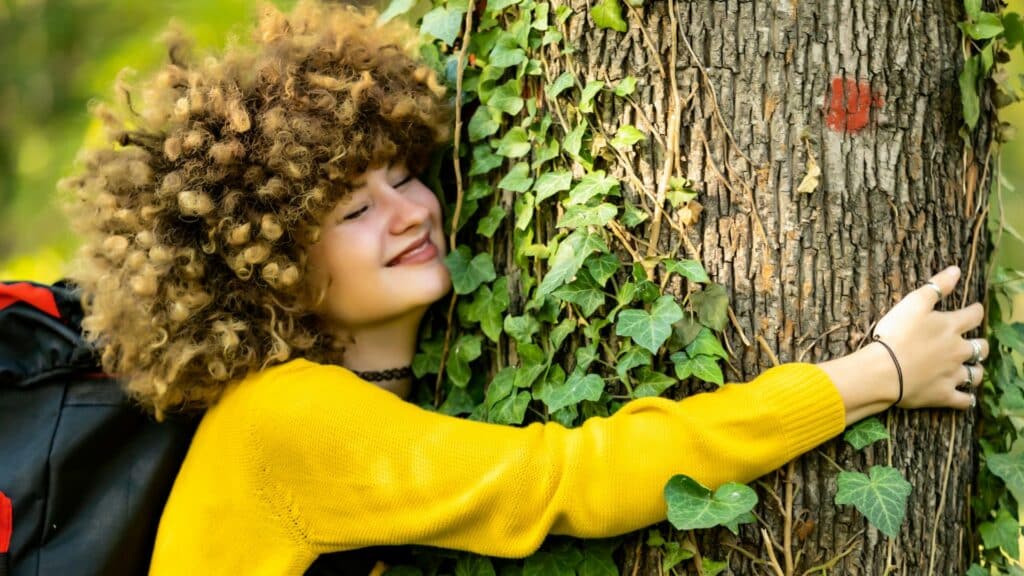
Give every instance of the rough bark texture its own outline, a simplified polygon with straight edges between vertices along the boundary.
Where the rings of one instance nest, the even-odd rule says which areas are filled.
[[[643,8],[624,10],[631,29],[625,34],[595,28],[583,0],[570,0],[574,13],[567,23],[567,40],[577,48],[574,65],[581,79],[616,80],[630,73],[639,79],[634,105],[602,100],[601,126],[611,135],[625,121],[668,139],[671,89],[654,58],[677,76],[679,100],[685,102],[680,123],[680,172],[693,182],[705,211],[682,239],[672,227],[663,224],[659,252],[680,248],[680,256],[701,259],[713,279],[727,287],[741,336],[734,323],[724,335],[734,356],[726,380],[746,381],[773,365],[771,356],[757,341],[762,337],[780,362],[816,362],[844,355],[861,346],[872,324],[900,298],[949,263],[959,263],[965,272],[957,293],[939,306],[947,310],[981,299],[987,239],[984,228],[987,170],[966,149],[957,131],[962,127],[957,79],[963,60],[957,21],[964,19],[961,2],[857,1],[648,1]],[[795,573],[838,559],[828,574],[963,574],[969,557],[969,492],[976,465],[972,415],[945,411],[892,411],[887,419],[894,440],[857,453],[837,439],[792,465]],[[899,538],[890,540],[873,528],[851,507],[834,505],[837,471],[828,458],[848,470],[865,471],[870,465],[889,462],[904,472],[914,488]],[[722,529],[699,535],[701,554],[729,561],[733,574],[772,573],[768,565],[752,561],[732,547],[742,548],[758,559],[768,559],[759,529],[747,525],[738,540]],[[766,488],[785,500],[785,469],[762,479],[758,512],[778,545],[785,543],[783,514]],[[649,192],[661,177],[664,149],[651,137],[628,156],[634,171]],[[627,540],[620,568],[624,574],[659,574],[660,557],[637,537]],[[811,193],[796,192],[809,167],[809,154],[821,169],[820,185]],[[650,209],[651,199],[627,184],[627,196]],[[973,149],[985,151],[987,135],[981,129]],[[671,42],[677,32],[677,62],[670,62]],[[668,13],[674,5],[679,27],[675,31]],[[692,574],[694,562],[681,566]]]

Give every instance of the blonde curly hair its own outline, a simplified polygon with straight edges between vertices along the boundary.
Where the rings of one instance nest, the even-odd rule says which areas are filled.
[[[432,151],[449,138],[450,104],[432,69],[414,57],[406,39],[417,37],[404,24],[377,25],[375,12],[302,1],[287,15],[268,5],[259,17],[252,45],[231,46],[216,57],[192,58],[187,39],[177,30],[168,34],[169,62],[138,90],[119,81],[120,106],[96,105],[93,112],[107,126],[107,144],[83,154],[80,173],[61,182],[70,193],[68,212],[84,242],[72,279],[81,287],[86,315],[82,326],[101,351],[105,370],[124,376],[129,393],[159,416],[168,410],[202,409],[214,403],[228,383],[250,372],[300,356],[322,361],[337,359],[339,345],[325,334],[314,310],[317,296],[307,277],[307,248],[319,238],[318,223],[353,186],[354,178],[370,168],[403,161],[414,171],[424,168]]]

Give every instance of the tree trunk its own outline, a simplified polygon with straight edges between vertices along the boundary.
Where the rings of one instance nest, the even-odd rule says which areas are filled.
[[[577,46],[575,68],[581,80],[615,80],[631,74],[639,79],[633,105],[615,98],[600,102],[600,122],[607,135],[629,122],[670,142],[672,85],[661,69],[675,72],[677,100],[685,103],[678,120],[680,169],[692,183],[703,211],[681,239],[673,226],[663,226],[658,250],[702,261],[713,280],[727,287],[735,318],[723,336],[733,355],[725,380],[748,381],[777,362],[818,362],[844,355],[863,345],[871,326],[890,306],[945,266],[957,262],[965,271],[957,292],[939,306],[948,310],[981,299],[988,248],[984,225],[988,171],[957,134],[963,124],[957,78],[964,61],[957,21],[965,19],[959,2],[825,1],[647,1],[642,8],[622,8],[630,29],[625,33],[597,28],[588,13],[591,3],[573,0],[565,29],[567,44]],[[976,464],[971,413],[894,410],[883,416],[893,439],[857,452],[837,439],[757,483],[761,503],[756,511],[779,546],[773,551],[785,570],[785,507],[791,519],[793,574],[827,563],[834,574],[963,574],[970,562],[969,494]],[[898,539],[888,539],[851,507],[834,505],[837,472],[830,460],[847,470],[866,471],[869,465],[892,463],[914,486]],[[701,555],[728,560],[733,574],[771,573],[759,525],[746,525],[737,539],[725,530],[700,532],[696,541]],[[656,190],[664,162],[664,148],[651,138],[626,156],[647,190]],[[627,538],[619,570],[626,574],[660,574],[660,551],[645,547],[646,534]],[[984,121],[974,137],[974,150],[988,149]],[[820,169],[819,183],[805,182],[807,193],[797,190],[816,164]],[[680,223],[694,216],[683,209],[665,214]],[[623,186],[629,201],[645,203],[631,186]]]

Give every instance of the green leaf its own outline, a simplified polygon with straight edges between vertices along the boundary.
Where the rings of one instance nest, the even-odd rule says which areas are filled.
[[[620,379],[625,382],[627,378],[628,371],[636,367],[645,366],[650,366],[652,360],[652,356],[651,352],[644,348],[639,346],[627,345],[620,354],[616,362],[616,371]]]
[[[723,484],[713,493],[694,479],[682,474],[672,477],[665,487],[664,492],[668,510],[668,520],[678,530],[704,529],[727,524],[744,513],[749,513],[758,502],[756,493],[748,486],[733,482]]]
[[[649,218],[649,215],[643,210],[629,202],[625,200],[624,205],[624,209],[621,221],[627,228],[632,228],[645,221]]]
[[[518,316],[507,316],[504,320],[504,331],[516,341],[522,343],[528,343],[532,341],[532,336],[539,330],[540,326],[539,322],[533,317],[529,315],[522,315]]]
[[[911,492],[912,487],[897,469],[887,466],[872,466],[869,471],[870,476],[857,472],[840,472],[838,478],[838,488],[835,498],[835,504],[851,504],[882,532],[891,537],[896,537],[905,515],[907,498]]]
[[[523,0],[489,0],[486,4],[486,13],[495,14],[510,6],[520,4]]]
[[[672,296],[661,296],[653,305],[650,313],[643,310],[625,310],[619,313],[616,323],[616,335],[629,337],[639,345],[649,350],[652,354],[656,354],[659,348],[671,334],[671,324],[683,317],[682,311]]]
[[[972,131],[976,125],[980,114],[980,103],[977,88],[977,82],[980,63],[980,58],[977,54],[965,60],[964,68],[959,76],[959,84],[961,95],[963,116],[965,122]]]
[[[455,576],[496,576],[495,570],[490,559],[484,556],[472,555],[462,556],[457,560],[455,568]]]
[[[633,125],[628,124],[620,127],[611,141],[611,145],[617,148],[628,148],[645,139],[644,134]]]
[[[444,345],[443,341],[437,340],[428,340],[421,342],[420,347],[421,351],[416,353],[413,360],[412,367],[413,372],[416,378],[421,378],[427,374],[438,374],[440,367],[442,350]]]
[[[615,548],[615,544],[604,541],[588,541],[584,542],[583,560],[577,571],[578,576],[619,576],[619,572],[612,556]]]
[[[635,90],[637,79],[631,75],[625,77],[617,83],[614,89],[615,94],[620,97],[624,97],[632,94]]]
[[[437,407],[439,412],[450,416],[456,416],[466,414],[470,414],[477,406],[475,401],[469,393],[464,389],[464,385],[457,387],[452,387],[441,406]]]
[[[677,378],[681,380],[694,376],[704,381],[714,383],[720,386],[724,385],[724,376],[719,365],[714,357],[702,354],[692,357],[682,352],[678,352],[671,355],[670,358],[674,363],[674,367]]]
[[[547,172],[541,175],[537,180],[534,186],[534,191],[536,195],[535,203],[538,205],[544,200],[562,191],[568,190],[571,184],[572,176],[571,172],[565,171],[558,171],[554,172]]]
[[[686,346],[686,352],[688,356],[693,357],[700,355],[705,355],[717,357],[724,359],[728,359],[728,354],[722,346],[718,339],[711,330],[705,327],[702,327],[694,340]]]
[[[503,220],[506,215],[506,210],[500,206],[496,205],[491,207],[488,213],[478,221],[477,233],[487,238],[491,238]]]
[[[971,22],[963,22],[959,24],[964,33],[971,38],[977,40],[989,39],[997,36],[1004,31],[1003,23],[998,14],[986,12],[981,12],[975,20]]]
[[[567,209],[563,216],[556,225],[559,228],[565,228],[574,229],[592,225],[597,226],[603,226],[615,218],[618,211],[617,207],[609,203],[602,203],[594,207],[584,206],[572,206]]]
[[[576,566],[583,560],[582,555],[574,545],[566,543],[560,546],[545,550],[543,548],[524,560],[522,576],[576,576]]]
[[[489,55],[488,65],[497,68],[507,68],[512,66],[516,66],[526,60],[526,53],[519,45],[518,41],[513,34],[506,32],[499,36]]]
[[[529,387],[538,376],[547,370],[547,366],[546,357],[543,350],[537,345],[530,343],[517,343],[516,350],[519,356],[520,364],[515,376],[515,387],[521,388]]]
[[[539,399],[553,412],[567,406],[574,405],[584,400],[598,401],[604,389],[604,382],[598,374],[585,374],[580,370],[574,370],[565,382],[552,384],[544,389]]]
[[[602,289],[584,268],[576,274],[576,280],[557,289],[553,292],[554,296],[562,300],[576,304],[584,316],[589,317],[605,302],[605,294]]]
[[[603,88],[604,84],[602,81],[588,81],[581,94],[581,97],[578,105],[580,112],[589,113],[593,112],[593,100],[596,95]]]
[[[497,87],[491,94],[486,103],[488,107],[498,110],[506,114],[514,116],[520,112],[524,106],[524,102],[520,95],[520,81],[514,78]]]
[[[516,126],[507,131],[500,141],[496,153],[500,156],[504,156],[510,158],[518,158],[527,154],[530,149],[529,137],[525,129],[519,126]]]
[[[551,293],[575,276],[589,255],[595,251],[607,252],[608,248],[600,237],[582,230],[577,230],[571,234],[559,244],[554,256],[550,261],[550,268],[538,288],[537,297],[543,297]]]
[[[977,20],[981,13],[982,5],[982,0],[964,0],[964,6],[969,20]]]
[[[1024,503],[1024,439],[1017,438],[1009,452],[1002,454],[990,454],[986,459],[989,470],[1004,481],[1007,487],[1018,503]]]
[[[438,6],[423,16],[420,27],[420,31],[440,40],[449,45],[452,45],[458,36],[462,25],[464,15],[464,11],[460,10],[452,10],[443,6]]]
[[[545,92],[548,99],[554,99],[565,90],[570,88],[573,86],[575,78],[572,73],[567,71],[563,73],[559,76],[546,88]]]
[[[577,321],[571,318],[566,318],[552,329],[549,335],[549,340],[553,351],[557,351],[561,346],[565,339],[577,329],[578,325]]]
[[[489,146],[478,145],[473,147],[473,156],[469,173],[470,176],[485,174],[502,164],[502,158],[494,153]]]
[[[713,560],[707,557],[702,557],[700,576],[716,576],[728,567],[728,562]]]
[[[600,255],[587,259],[586,264],[587,268],[598,285],[604,287],[608,279],[616,273],[620,267],[620,262],[617,256],[613,254],[600,254]]]
[[[990,572],[987,571],[980,566],[976,564],[972,564],[967,571],[966,576],[990,576]]]
[[[531,394],[526,391],[519,391],[518,393],[509,396],[498,401],[488,412],[488,420],[494,423],[506,425],[518,425],[522,423],[531,400]]]
[[[495,118],[489,107],[485,106],[479,106],[474,113],[469,122],[468,129],[469,138],[471,142],[475,142],[492,135],[497,132],[500,126],[499,122]]]
[[[728,319],[727,314],[729,300],[728,295],[724,287],[716,283],[709,283],[701,292],[697,292],[690,295],[690,301],[696,309],[701,323],[715,330],[720,332],[724,329]]]
[[[529,164],[525,162],[519,162],[514,165],[498,184],[500,189],[507,189],[516,192],[522,193],[527,191],[533,183],[533,178],[530,174],[529,168]]]
[[[694,554],[692,550],[682,546],[677,542],[664,542],[665,552],[662,565],[663,572],[669,572],[677,565],[681,562],[692,558]]]
[[[563,147],[571,156],[579,158],[579,156],[582,144],[582,138],[586,128],[586,123],[584,122],[573,128],[566,136],[563,143]]]
[[[1004,35],[1007,50],[1013,49],[1024,40],[1024,21],[1019,13],[1003,11],[1002,22],[1005,30]]]
[[[1012,558],[1020,557],[1019,540],[1021,530],[1020,523],[1006,509],[1000,508],[995,519],[991,521],[982,523],[979,528],[985,547],[991,549],[1002,549]]]
[[[844,436],[844,440],[850,444],[856,450],[860,450],[876,441],[889,439],[889,435],[885,426],[877,418],[873,417],[859,422],[847,430]]]
[[[570,192],[568,201],[565,205],[570,206],[584,204],[593,198],[598,197],[602,198],[607,195],[619,195],[618,192],[619,183],[617,179],[607,176],[603,170],[597,170],[587,174],[577,182]]]
[[[522,231],[527,229],[534,215],[534,197],[530,192],[517,196],[514,202],[515,226],[517,230]]]
[[[377,20],[378,24],[383,24],[400,15],[404,14],[413,8],[418,0],[392,0],[386,9],[380,15]]]
[[[701,283],[705,283],[711,281],[701,262],[690,259],[677,260],[671,259],[665,259],[663,262],[668,273],[676,273],[686,278],[692,282]]]
[[[663,392],[675,384],[677,380],[660,372],[655,371],[645,366],[638,371],[637,380],[638,385],[633,392],[633,397],[637,398],[657,396],[661,396]]]
[[[467,385],[472,375],[472,372],[469,365],[471,361],[477,359],[481,354],[481,336],[474,334],[466,334],[459,337],[453,345],[449,355],[446,371],[449,378],[456,387],[463,388]]]
[[[516,369],[512,367],[504,367],[498,372],[487,386],[485,394],[485,405],[489,409],[496,405],[501,400],[507,398],[514,392],[514,380]]]
[[[464,245],[449,253],[445,258],[445,263],[450,271],[454,289],[457,294],[467,294],[477,289],[482,282],[488,282],[494,280],[496,276],[491,255],[486,253],[482,253],[470,258],[470,249]]]
[[[494,281],[493,289],[486,286],[481,286],[474,295],[473,301],[466,306],[468,320],[479,323],[482,330],[488,338],[497,343],[502,330],[503,314],[509,305],[509,296],[507,284],[507,277],[503,276]]]
[[[622,16],[622,9],[618,0],[603,0],[593,7],[590,12],[596,26],[601,28],[612,29],[619,32],[626,32],[628,28],[626,23]]]

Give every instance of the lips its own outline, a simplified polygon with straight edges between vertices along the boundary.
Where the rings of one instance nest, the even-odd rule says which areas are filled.
[[[422,238],[414,242],[401,253],[386,263],[388,267],[396,266],[406,264],[411,264],[423,262],[434,258],[437,254],[437,250],[433,243],[429,241],[429,234],[424,234]]]

